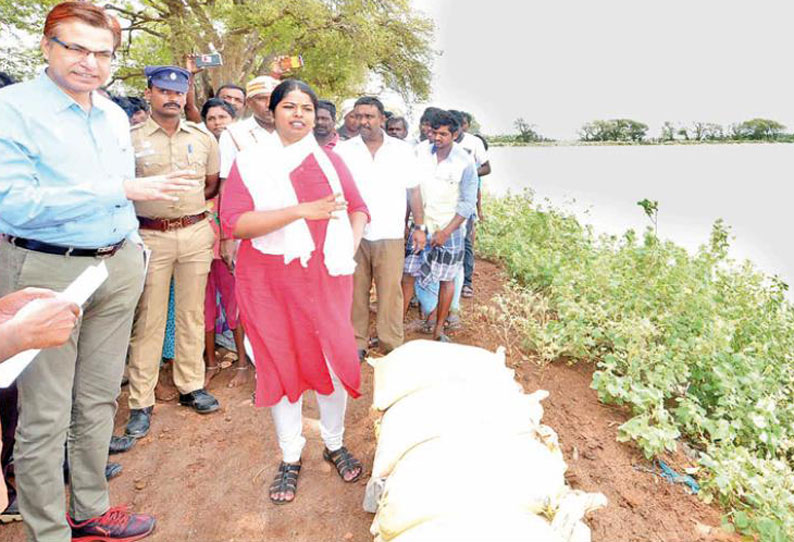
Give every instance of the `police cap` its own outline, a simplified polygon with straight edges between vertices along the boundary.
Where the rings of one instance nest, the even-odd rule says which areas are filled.
[[[144,73],[150,86],[155,86],[159,88],[184,93],[188,91],[190,73],[186,69],[176,66],[145,66]]]

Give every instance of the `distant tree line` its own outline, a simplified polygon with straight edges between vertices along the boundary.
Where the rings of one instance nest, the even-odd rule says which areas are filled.
[[[613,142],[658,142],[681,141],[740,141],[745,140],[760,141],[764,140],[773,141],[791,140],[793,136],[785,133],[785,125],[770,119],[755,118],[750,120],[730,125],[726,127],[716,123],[696,122],[689,124],[675,124],[668,121],[663,124],[660,135],[657,139],[648,139],[648,125],[631,119],[596,120],[583,125],[579,133],[580,141]]]
[[[658,137],[650,137],[648,125],[632,119],[619,119],[597,120],[584,124],[579,131],[579,142],[610,142],[652,144],[678,141],[685,142],[750,141],[781,141],[794,142],[794,134],[785,133],[786,126],[771,119],[757,118],[726,126],[710,122],[675,123],[668,121],[664,123]],[[535,143],[556,141],[540,134],[535,125],[522,118],[518,118],[513,122],[517,133],[505,135],[489,135],[489,141],[496,145],[523,145]]]
[[[688,125],[675,125],[670,122],[665,122],[662,128],[660,136],[660,141],[672,141],[676,140],[693,141],[747,140],[754,140],[758,141],[765,140],[774,141],[791,139],[791,135],[785,133],[785,125],[770,119],[755,118],[744,122],[732,124],[727,127],[715,123],[695,122]]]
[[[648,130],[648,126],[640,122],[629,119],[611,119],[609,120],[597,120],[584,124],[581,129],[579,135],[581,141],[621,141],[640,142],[644,140]]]
[[[554,140],[543,136],[538,132],[536,124],[531,124],[523,118],[520,117],[515,120],[513,125],[518,132],[514,134],[496,135],[488,136],[489,143],[499,146],[503,145],[510,146],[521,146],[532,143],[547,142],[553,142]]]
[[[543,136],[536,131],[536,125],[531,124],[521,117],[514,121],[514,126],[518,131],[516,138],[517,142],[527,143],[538,142],[547,140]]]

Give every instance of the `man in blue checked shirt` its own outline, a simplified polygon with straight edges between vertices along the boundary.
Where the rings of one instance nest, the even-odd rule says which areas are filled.
[[[68,342],[61,347],[42,351],[17,380],[21,408],[14,455],[19,504],[30,541],[60,542],[85,539],[134,540],[147,536],[154,527],[154,518],[111,507],[104,473],[134,309],[142,288],[144,262],[132,200],[175,200],[174,193],[196,186],[182,174],[135,179],[128,120],[120,108],[94,91],[109,78],[112,59],[121,39],[119,23],[100,8],[86,2],[64,2],[55,6],[47,16],[40,46],[49,67],[34,80],[0,89],[0,296],[31,286],[61,291],[85,269],[104,259],[110,277],[87,302]],[[71,486],[69,511],[64,510],[63,455],[67,438]]]

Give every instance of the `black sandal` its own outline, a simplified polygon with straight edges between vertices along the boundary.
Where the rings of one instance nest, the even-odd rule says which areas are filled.
[[[334,465],[340,477],[345,483],[352,483],[358,480],[361,476],[363,472],[363,468],[360,462],[344,447],[332,452],[325,448],[323,452],[323,458]],[[356,470],[358,468],[358,474],[350,479],[345,479],[345,474]]]
[[[290,464],[282,461],[269,489],[271,502],[278,505],[286,504],[292,502],[295,498],[297,491],[298,476],[301,469],[301,464]],[[274,498],[273,495],[282,493],[287,494],[291,492],[293,498],[281,500]]]

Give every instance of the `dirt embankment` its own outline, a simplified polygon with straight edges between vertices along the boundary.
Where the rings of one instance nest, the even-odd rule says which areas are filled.
[[[151,542],[344,542],[373,540],[368,531],[373,517],[361,509],[366,477],[356,484],[344,484],[322,459],[316,402],[309,396],[304,402],[306,446],[296,502],[282,507],[270,504],[267,489],[280,459],[270,412],[251,406],[252,387],[227,388],[233,370],[225,370],[209,386],[222,403],[222,410],[204,418],[171,402],[156,405],[151,433],[128,453],[111,458],[124,466],[124,474],[110,483],[113,504],[130,503],[135,511],[154,513],[159,521]],[[568,366],[561,363],[542,368],[522,359],[520,351],[510,350],[507,356],[525,390],[547,389],[551,396],[544,402],[546,423],[558,432],[568,466],[567,479],[572,487],[606,494],[610,506],[593,514],[589,521],[595,542],[702,542],[734,539],[719,531],[720,511],[685,493],[683,486],[673,485],[633,467],[649,465],[634,447],[616,442],[617,427],[628,417],[624,410],[599,404],[595,392],[589,388],[592,370],[588,365]],[[496,265],[479,261],[475,280],[476,296],[473,301],[464,300],[465,327],[453,337],[458,342],[494,349],[505,342],[505,334],[485,317],[481,310],[503,287],[506,278]],[[361,398],[348,404],[346,445],[370,467],[376,446],[369,414],[373,371],[364,364]],[[21,542],[25,539],[21,524],[0,527],[2,541]],[[123,391],[116,419],[117,433],[122,433],[127,416],[126,395]],[[472,458],[471,469],[494,467]],[[407,339],[425,337],[411,333]],[[510,465],[498,466],[509,471]]]

